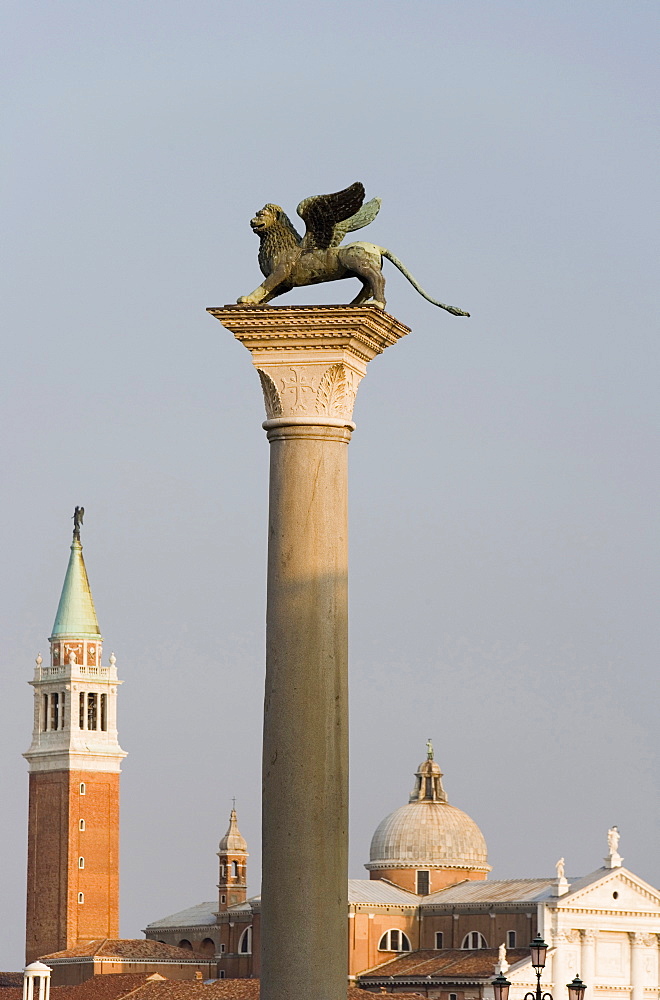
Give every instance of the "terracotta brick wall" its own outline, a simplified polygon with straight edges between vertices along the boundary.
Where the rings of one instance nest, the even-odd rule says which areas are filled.
[[[430,892],[434,892],[446,887],[465,880],[481,881],[486,879],[487,872],[477,871],[470,869],[444,869],[424,868],[430,872]],[[382,879],[389,881],[411,892],[416,892],[417,886],[416,882],[417,868],[395,868],[391,869],[380,869],[370,871],[370,880]]]
[[[119,774],[76,771],[30,773],[30,795],[28,841],[28,871],[26,957],[28,963],[44,955],[71,947],[78,942],[98,938],[117,938],[119,934]],[[79,892],[84,892],[84,903],[77,902]],[[85,829],[79,830],[79,820],[84,819]],[[80,794],[80,783],[85,784],[85,795]],[[84,868],[79,867],[80,857],[84,857]]]

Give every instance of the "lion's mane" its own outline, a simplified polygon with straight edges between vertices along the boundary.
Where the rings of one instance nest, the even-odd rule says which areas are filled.
[[[269,211],[276,217],[274,222],[265,232],[260,233],[259,264],[261,271],[266,277],[273,271],[275,262],[283,252],[299,246],[301,238],[287,215],[281,207],[275,204],[269,203],[263,207]]]

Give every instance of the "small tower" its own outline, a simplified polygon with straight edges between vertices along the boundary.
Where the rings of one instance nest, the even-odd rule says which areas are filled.
[[[118,744],[116,718],[118,682],[114,654],[106,667],[102,663],[102,641],[80,543],[81,508],[76,508],[71,553],[50,642],[50,659],[45,664],[39,654],[32,684],[34,691],[34,724],[32,744],[24,755],[29,763],[29,792],[26,962],[91,939],[118,938],[119,896],[118,871],[119,853],[119,782],[121,761],[126,755]]]
[[[248,856],[247,845],[237,826],[237,816],[235,808],[231,808],[230,823],[227,832],[220,842],[218,854],[219,860],[219,912],[224,912],[232,905],[244,902],[247,896],[247,871],[246,860]]]

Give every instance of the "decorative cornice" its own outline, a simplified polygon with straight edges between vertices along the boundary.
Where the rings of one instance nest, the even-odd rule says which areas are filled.
[[[250,307],[232,305],[209,310],[250,352],[261,382],[268,421],[304,416],[310,423],[334,426],[336,421],[350,422],[358,386],[365,374],[368,362],[408,333],[409,329],[389,314],[371,306],[322,306]]]
[[[449,863],[429,863],[423,859],[416,860],[400,861],[378,861],[365,863],[364,867],[368,870],[405,869],[417,869],[422,868],[425,870],[449,870],[489,872],[493,869],[488,865],[468,864],[459,864],[453,865]]]

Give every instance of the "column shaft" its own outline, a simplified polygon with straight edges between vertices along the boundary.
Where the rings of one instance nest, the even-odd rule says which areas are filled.
[[[267,434],[271,442],[265,712],[264,716],[262,853],[263,861],[261,980],[262,1000],[345,1000],[347,976],[347,829],[348,743],[347,681],[347,447],[351,432],[347,426],[295,425],[270,427]]]
[[[209,310],[249,349],[260,379],[268,419],[264,425],[271,443],[266,676],[264,709],[261,940],[261,999],[271,1000],[347,1000],[347,808],[348,784],[347,641],[347,452],[356,392],[371,360],[410,331],[394,318],[372,306],[225,307]]]

